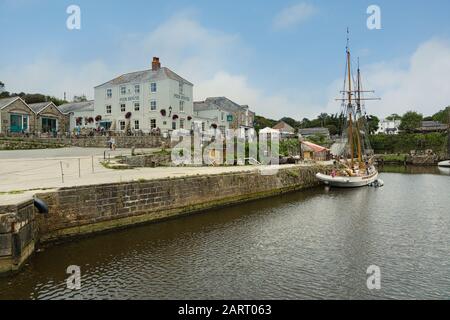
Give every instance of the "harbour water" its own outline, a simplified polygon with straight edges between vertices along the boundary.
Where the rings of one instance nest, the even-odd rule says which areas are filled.
[[[196,215],[96,236],[46,248],[37,253],[20,273],[12,277],[0,279],[0,299],[275,299],[450,299],[450,176],[433,168],[416,170],[386,167],[380,178],[386,183],[382,189],[368,188],[345,190],[319,188],[210,211]],[[71,265],[81,266],[81,290],[68,290],[66,269]],[[367,289],[367,267],[377,265],[381,271],[381,290]]]

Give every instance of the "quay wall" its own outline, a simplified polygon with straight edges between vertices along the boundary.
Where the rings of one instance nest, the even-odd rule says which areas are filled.
[[[36,215],[32,199],[14,205],[0,206],[0,275],[10,273],[18,270],[21,266],[34,251],[37,238],[37,228]]]
[[[292,166],[279,169],[276,175],[263,175],[257,170],[225,173],[221,174],[189,176],[184,177],[126,182],[64,188],[49,192],[34,195],[48,204],[49,213],[44,215],[38,214],[33,207],[33,200],[16,206],[0,207],[0,261],[3,261],[0,269],[0,273],[17,269],[34,250],[34,245],[54,242],[143,223],[158,221],[205,210],[276,195],[283,193],[314,187],[320,184],[315,177],[316,173],[328,169],[320,166]]]

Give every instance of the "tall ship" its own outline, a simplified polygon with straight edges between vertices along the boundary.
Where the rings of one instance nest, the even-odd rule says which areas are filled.
[[[366,98],[363,94],[370,93],[374,93],[374,91],[366,91],[362,89],[361,73],[358,60],[358,64],[356,78],[352,72],[351,55],[349,45],[349,40],[347,37],[346,58],[346,68],[343,91],[341,91],[342,97],[336,100],[341,102],[341,109],[343,122],[341,136],[331,148],[334,159],[334,167],[331,173],[318,173],[316,177],[327,185],[338,187],[348,188],[361,187],[371,185],[376,185],[382,183],[378,178],[378,171],[374,164],[374,152],[370,145],[368,125],[368,117],[365,110],[365,101],[370,100],[381,100],[378,98]]]

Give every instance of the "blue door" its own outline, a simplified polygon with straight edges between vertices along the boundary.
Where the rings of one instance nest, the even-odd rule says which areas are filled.
[[[23,117],[24,116],[20,115],[11,114],[10,119],[10,132],[15,133],[19,133],[23,131],[24,130],[23,125]]]

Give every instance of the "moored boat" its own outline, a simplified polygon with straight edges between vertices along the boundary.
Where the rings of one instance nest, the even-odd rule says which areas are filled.
[[[362,90],[361,75],[358,61],[356,83],[353,82],[351,63],[351,56],[347,38],[346,59],[346,73],[342,99],[336,99],[342,101],[343,113],[345,120],[341,139],[331,148],[334,158],[335,156],[334,167],[331,174],[325,173],[319,173],[316,175],[317,179],[330,186],[346,188],[350,188],[361,187],[371,185],[380,187],[385,183],[376,183],[378,178],[378,172],[374,164],[374,155],[368,138],[367,117],[365,110],[364,101],[369,100],[380,100],[377,98],[364,98],[362,93],[371,92]],[[357,89],[352,90],[352,86]]]
[[[438,166],[444,168],[450,168],[450,160],[446,160],[448,161],[443,161],[438,163]]]

